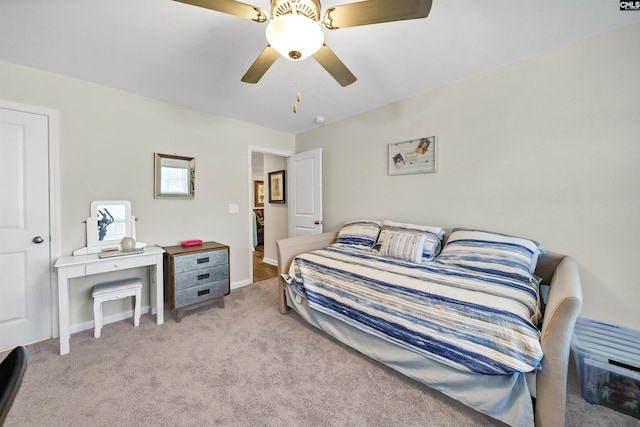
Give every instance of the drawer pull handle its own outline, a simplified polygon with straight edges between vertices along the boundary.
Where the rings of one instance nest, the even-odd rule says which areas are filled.
[[[208,273],[206,274],[202,274],[197,276],[197,280],[201,280],[206,279],[210,277],[210,274]]]
[[[197,259],[197,262],[198,264],[207,263],[209,262],[209,257],[205,257],[207,258],[201,258]]]
[[[210,293],[210,290],[208,289],[204,289],[206,290],[201,290],[197,292],[197,295],[200,296],[205,295]]]

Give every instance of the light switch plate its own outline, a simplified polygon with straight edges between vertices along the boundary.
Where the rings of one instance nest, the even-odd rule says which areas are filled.
[[[239,205],[237,204],[229,204],[229,213],[235,214],[233,213],[239,213]]]

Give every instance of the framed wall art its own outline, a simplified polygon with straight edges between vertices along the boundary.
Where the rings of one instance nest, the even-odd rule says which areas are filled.
[[[389,175],[398,175],[420,173],[437,172],[437,143],[435,135],[402,142],[389,144],[388,150],[388,165]]]
[[[254,207],[259,208],[265,207],[264,206],[264,182],[262,181],[254,181]]]
[[[285,170],[280,170],[282,171],[271,172],[268,174],[269,182],[269,203],[285,203]]]

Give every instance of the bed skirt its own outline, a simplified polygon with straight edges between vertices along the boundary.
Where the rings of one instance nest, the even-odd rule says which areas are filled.
[[[533,405],[527,379],[528,374],[521,373],[493,376],[462,372],[372,335],[325,314],[309,308],[305,299],[299,298],[290,285],[286,285],[287,303],[306,321],[348,346],[415,380],[425,384],[478,411],[512,426],[523,427],[534,427]]]

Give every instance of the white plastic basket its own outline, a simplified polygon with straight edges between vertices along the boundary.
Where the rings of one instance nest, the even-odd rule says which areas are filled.
[[[640,331],[583,318],[578,318],[575,326],[571,346],[575,356],[582,396],[589,402],[607,406],[635,417],[640,418]]]

